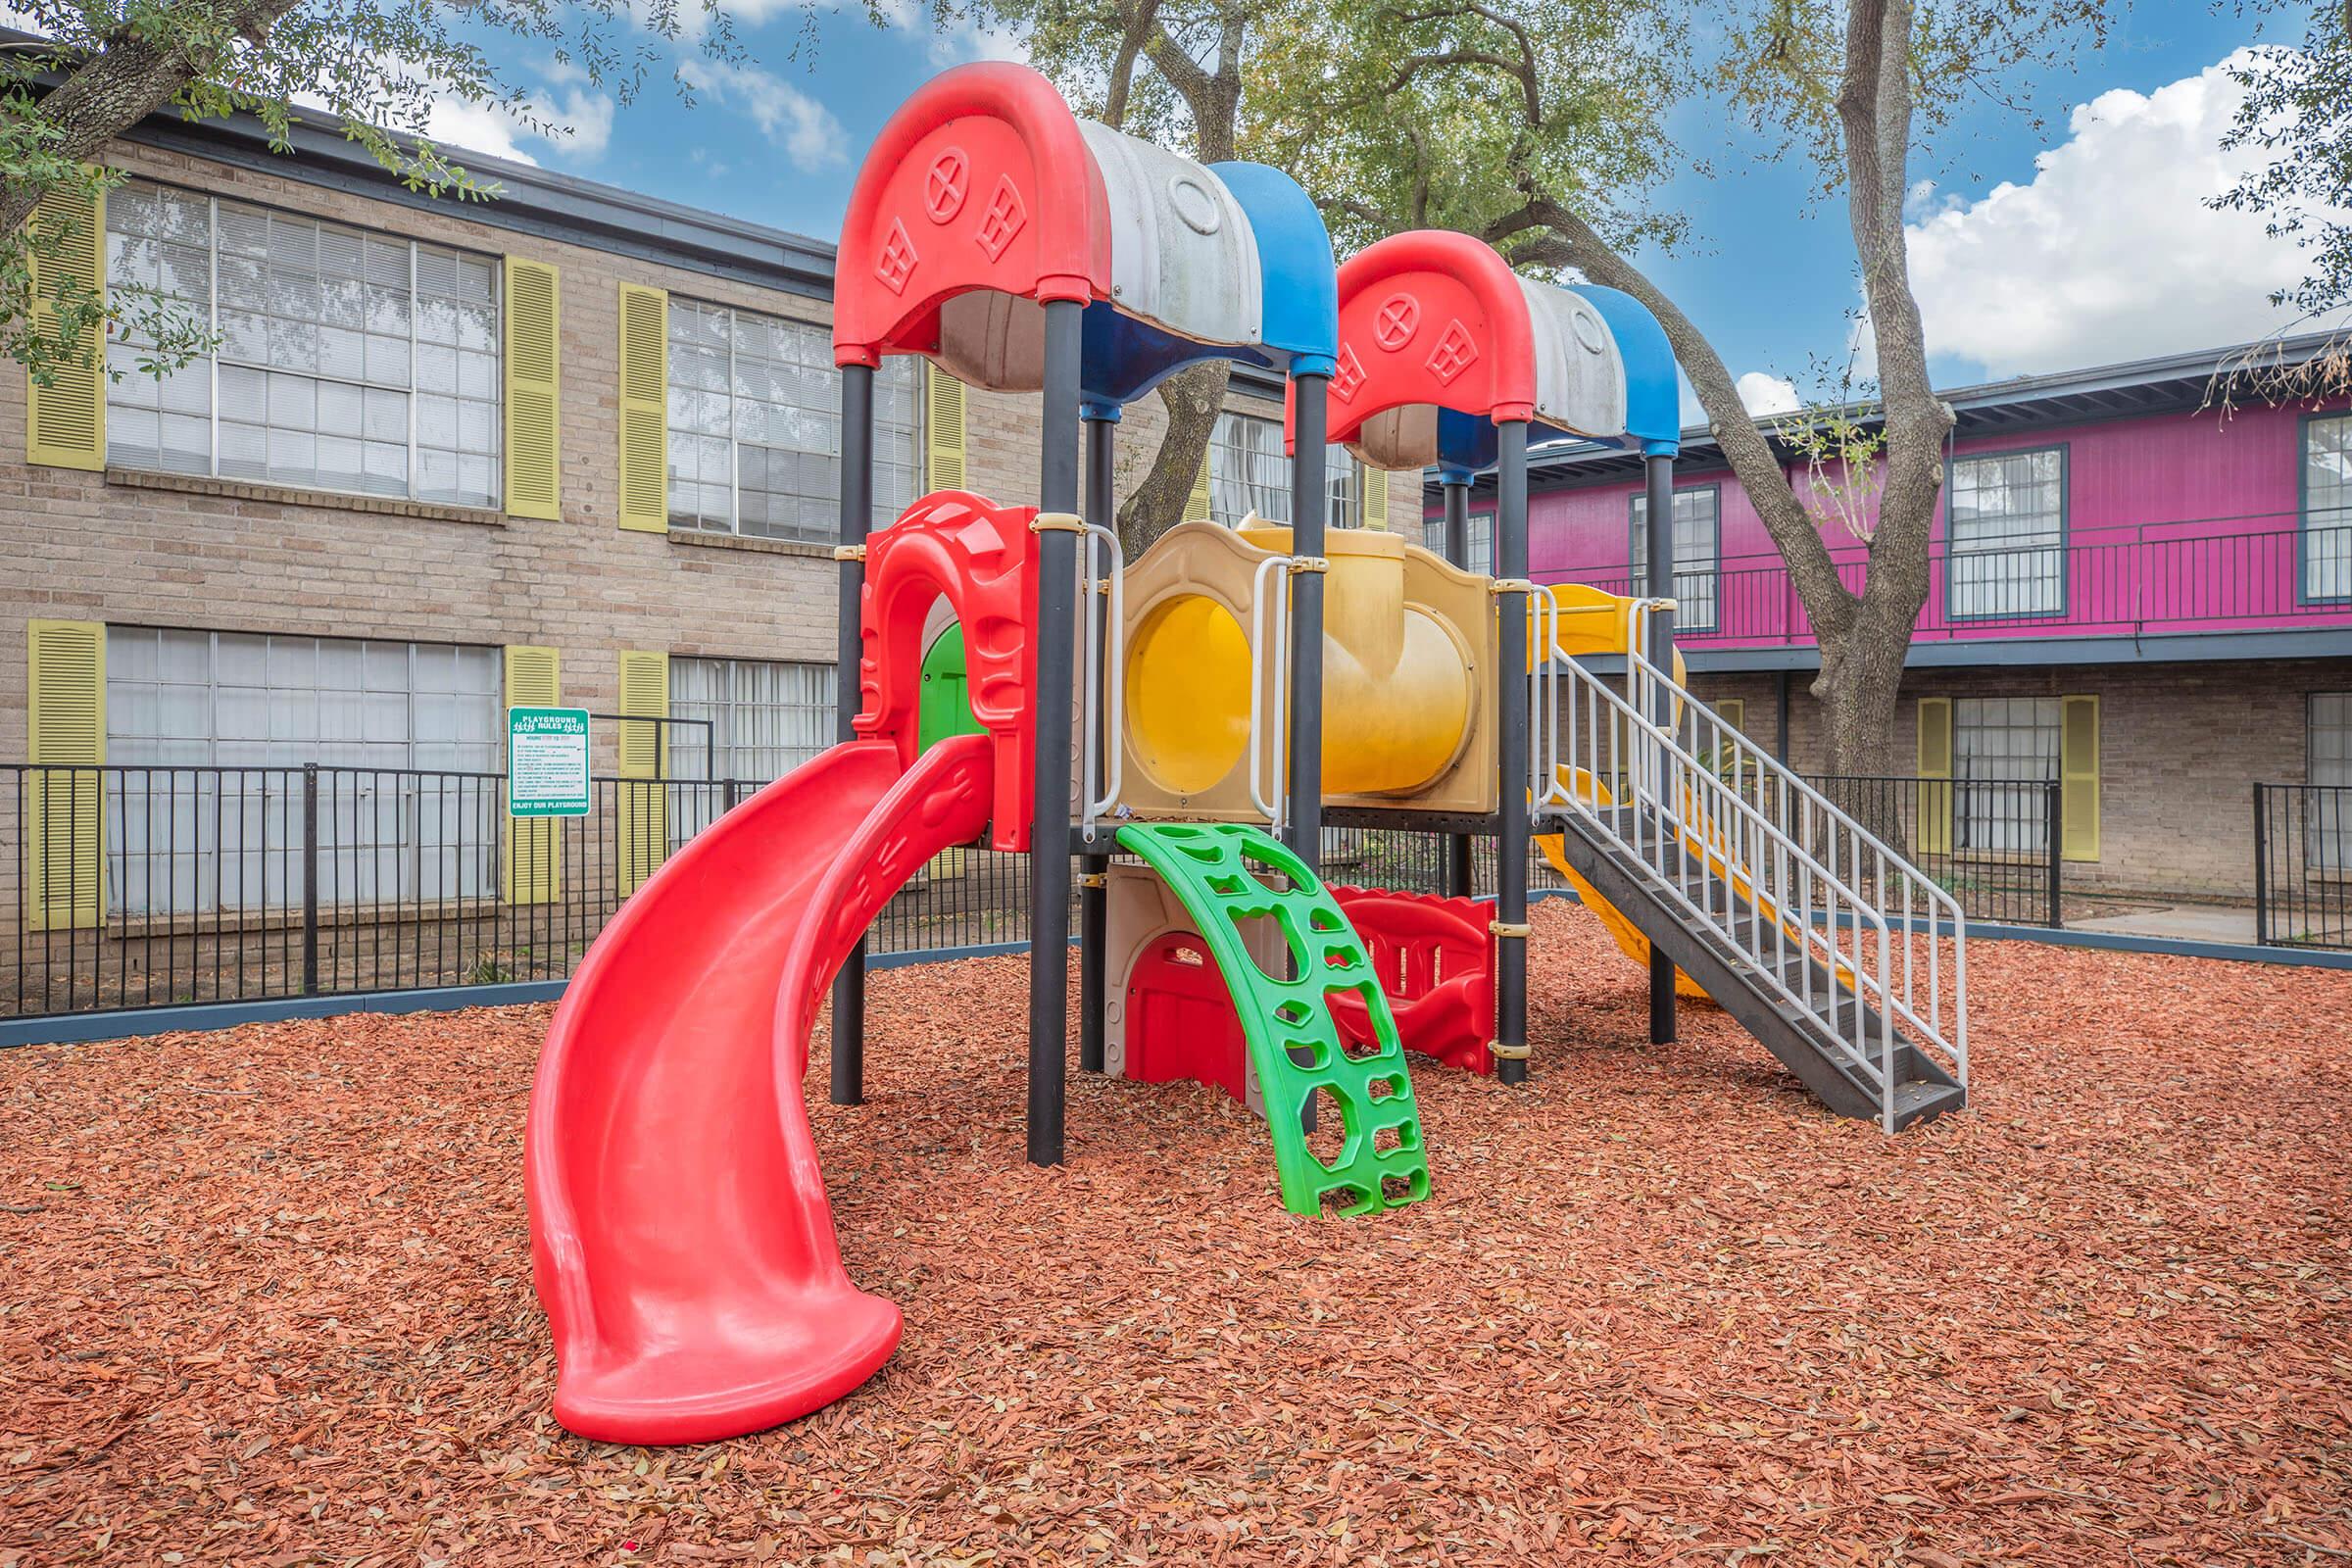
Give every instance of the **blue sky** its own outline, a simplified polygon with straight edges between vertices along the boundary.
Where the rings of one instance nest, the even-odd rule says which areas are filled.
[[[2042,85],[2043,124],[1988,106],[1960,120],[1915,167],[1913,266],[1938,382],[1947,386],[2247,340],[2276,324],[2265,295],[2294,274],[2294,256],[2248,220],[2207,212],[2199,198],[2226,186],[2237,166],[2216,146],[2236,95],[2217,66],[2254,36],[2248,19],[2200,4],[2149,3],[2122,19],[2105,49]],[[832,238],[861,151],[895,105],[943,65],[1006,48],[962,28],[941,35],[924,23],[878,30],[854,14],[821,15],[809,41],[799,9],[770,0],[736,0],[753,65],[730,71],[684,52],[699,90],[691,108],[660,81],[621,107],[549,59],[524,56],[514,74],[578,133],[556,143],[453,105],[434,129],[446,139],[798,231]],[[1781,380],[1808,385],[1808,367],[1846,356],[1858,298],[1842,209],[1808,209],[1805,170],[1757,164],[1702,103],[1682,110],[1675,130],[1690,160],[1706,159],[1737,177],[1681,176],[1655,196],[1693,217],[1691,244],[1679,256],[1642,258],[1651,274],[1705,329],[1759,409],[1788,399]]]

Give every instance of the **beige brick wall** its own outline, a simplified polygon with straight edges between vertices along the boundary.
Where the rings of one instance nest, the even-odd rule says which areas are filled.
[[[619,531],[617,516],[617,288],[624,281],[796,318],[827,320],[826,303],[587,248],[517,235],[470,220],[456,203],[424,212],[144,147],[118,143],[109,160],[134,174],[486,253],[521,252],[561,269],[563,518],[542,522],[435,508],[360,503],[230,483],[197,494],[23,463],[25,384],[21,370],[0,377],[0,547],[12,568],[0,596],[0,759],[25,756],[25,619],[55,617],[196,628],[560,648],[564,700],[608,711],[617,704],[617,653],[639,647],[684,655],[831,661],[837,570],[821,547]],[[1038,470],[1037,398],[974,394],[967,407],[970,483],[1007,503],[1034,497]],[[1162,424],[1156,400],[1145,399],[1122,427],[1121,471],[1131,485],[1155,447]],[[1418,489],[1417,475],[1389,475],[1394,515],[1406,515]],[[1232,406],[1278,414],[1278,407],[1237,395]]]
[[[2100,700],[2101,840],[2099,860],[2066,864],[2066,885],[2094,891],[2173,893],[2250,900],[2253,874],[2252,784],[2302,782],[2306,777],[2307,701],[2311,693],[2352,691],[2352,660],[1912,670],[1906,677],[1897,722],[1897,744],[1885,771],[1912,774],[1919,698],[2096,695]],[[1699,674],[1691,683],[1703,700],[1744,699],[1747,732],[1769,750],[1777,743],[1774,675]],[[1807,671],[1791,675],[1789,761],[1801,771],[1817,772],[1827,761],[1826,734]]]

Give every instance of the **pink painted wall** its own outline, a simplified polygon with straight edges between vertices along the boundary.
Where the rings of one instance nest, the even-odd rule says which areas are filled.
[[[2352,624],[2352,607],[2303,603],[2298,506],[2304,410],[2258,408],[2233,416],[2175,414],[2038,427],[1966,438],[1954,444],[1959,457],[2064,446],[2067,521],[2064,550],[1999,560],[1979,556],[1963,559],[1961,610],[1968,608],[1966,584],[2004,568],[2039,576],[2064,563],[2064,601],[1980,589],[1996,612],[1975,618],[1953,613],[1941,516],[1937,517],[1933,590],[1918,628],[1920,638],[2047,637]],[[1684,635],[1713,646],[1767,646],[1809,639],[1807,625],[1757,514],[1728,472],[1683,479],[1677,487],[1719,486],[1722,554],[1714,630]],[[1629,506],[1640,485],[1632,482],[1536,493],[1531,499],[1530,567],[1536,579],[1592,581],[1624,592],[1629,578]],[[1832,523],[1832,548],[1853,584],[1861,583],[1865,547]]]

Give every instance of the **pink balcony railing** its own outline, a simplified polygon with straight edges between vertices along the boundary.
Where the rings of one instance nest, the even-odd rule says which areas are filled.
[[[2352,626],[2352,515],[2336,514],[2322,524],[2290,515],[2230,519],[2226,525],[2172,523],[2076,531],[2063,542],[1950,551],[1939,542],[1931,557],[1931,592],[1913,633],[1917,641],[2116,636]],[[1812,642],[1811,627],[1786,568],[1777,555],[1729,558],[1717,571],[1677,571],[1678,641],[1717,648],[1782,646]],[[1631,591],[1630,565],[1539,570],[1544,580],[1588,582],[1622,594]],[[1868,564],[1859,545],[1837,551],[1841,579],[1858,592]]]

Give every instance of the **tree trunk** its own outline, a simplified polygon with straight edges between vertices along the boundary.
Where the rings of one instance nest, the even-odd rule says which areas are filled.
[[[1168,425],[1152,466],[1141,484],[1118,511],[1116,525],[1126,559],[1132,562],[1183,517],[1185,505],[1198,480],[1228,384],[1231,365],[1221,358],[1191,367],[1164,379],[1157,391],[1168,416]]]
[[[119,35],[82,63],[41,100],[36,114],[58,131],[54,152],[70,160],[86,161],[96,156],[108,142],[157,112],[212,67],[212,61],[200,58],[181,37]],[[259,40],[274,21],[293,9],[298,0],[251,0],[230,12],[226,23],[238,35]],[[25,180],[0,181],[0,230],[13,232],[28,219],[47,190]]]

